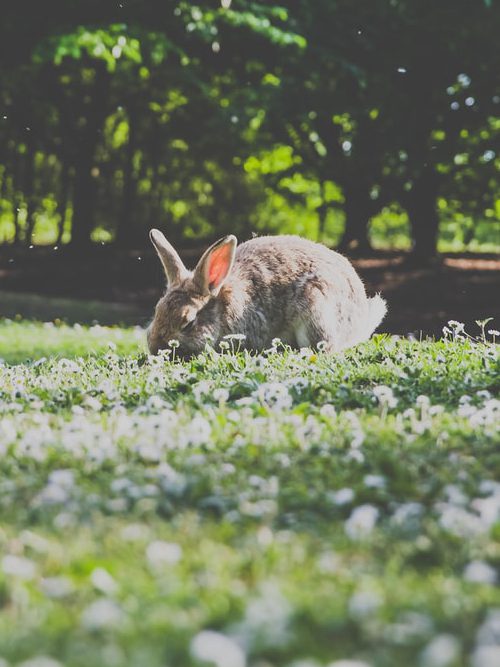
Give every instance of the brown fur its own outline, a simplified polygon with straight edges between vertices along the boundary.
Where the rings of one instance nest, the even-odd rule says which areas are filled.
[[[164,266],[169,283],[165,294],[157,304],[154,318],[148,330],[148,345],[152,354],[167,346],[170,339],[177,339],[180,345],[178,351],[181,356],[190,356],[203,350],[208,339],[216,346],[227,334],[240,333],[246,336],[244,347],[260,351],[270,346],[273,339],[278,338],[292,347],[316,346],[324,340],[329,350],[339,350],[368,339],[385,315],[386,309],[385,301],[379,296],[368,299],[360,279],[347,259],[322,245],[294,236],[261,237],[245,242],[236,249],[236,238],[231,236],[222,239],[207,250],[193,272],[187,271],[176,253],[160,232],[153,230],[150,236]],[[221,281],[220,270],[228,271]],[[219,256],[217,267],[211,266]]]

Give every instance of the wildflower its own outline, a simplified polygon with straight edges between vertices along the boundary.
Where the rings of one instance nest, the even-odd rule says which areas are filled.
[[[345,530],[348,536],[354,540],[360,540],[369,536],[373,530],[377,521],[379,514],[379,510],[374,506],[369,504],[365,504],[355,508],[345,523]]]
[[[352,595],[348,604],[349,613],[354,618],[361,619],[373,615],[382,604],[382,598],[376,591],[364,591],[360,590]]]
[[[292,398],[289,393],[287,387],[283,384],[275,382],[275,383],[262,383],[255,393],[258,398],[264,403],[271,407],[279,410],[291,407],[292,403]]]
[[[460,643],[458,639],[452,635],[448,634],[439,634],[430,641],[421,653],[419,662],[422,667],[451,667],[456,664],[460,656]]]
[[[500,664],[500,645],[493,645],[489,646],[480,646],[476,648],[472,655],[471,667],[498,667]]]
[[[10,576],[25,580],[29,580],[34,578],[36,573],[36,568],[34,562],[24,557],[13,555],[7,555],[2,558],[1,566],[4,574],[8,577]]]
[[[58,599],[68,596],[73,592],[74,588],[72,582],[67,577],[61,576],[57,576],[55,577],[51,577],[43,578],[40,583],[40,590],[48,597]]]
[[[209,630],[204,630],[196,635],[191,642],[190,649],[190,653],[194,659],[206,663],[210,663],[216,667],[246,667],[246,658],[244,653],[240,646],[231,638],[221,633]]]
[[[386,480],[383,476],[379,475],[375,475],[371,474],[372,475],[366,475],[363,480],[364,484],[369,488],[373,488],[384,489],[386,485]]]
[[[384,385],[380,385],[373,388],[373,393],[376,398],[381,406],[389,408],[393,408],[397,406],[398,401],[395,397],[391,388]]]
[[[355,495],[353,490],[350,488],[343,488],[335,492],[332,492],[328,494],[329,499],[337,506],[342,506],[351,503],[354,499]]]
[[[465,328],[465,327],[464,323],[454,320],[448,320],[448,325],[452,330],[455,335],[464,332]]]
[[[248,602],[242,621],[234,627],[234,633],[241,641],[244,646],[251,646],[257,644],[261,647],[273,648],[286,645],[289,640],[289,620],[292,609],[290,604],[275,584],[271,581],[261,584],[258,595]],[[273,623],[269,624],[269,619],[273,619]]]
[[[105,594],[110,595],[116,593],[118,587],[116,582],[107,570],[99,567],[93,570],[90,576],[90,580],[93,586],[99,591]]]
[[[55,659],[51,657],[43,655],[39,655],[31,658],[21,663],[17,663],[17,667],[63,667],[62,663]],[[1,659],[0,660],[0,664],[3,667]]]
[[[497,574],[496,570],[484,561],[477,560],[469,563],[465,569],[463,575],[465,580],[473,583],[477,583],[495,585],[497,581]]]
[[[81,370],[79,365],[74,361],[68,359],[62,358],[64,359],[60,359],[57,365],[59,370],[65,371],[71,373],[77,373]]]
[[[119,627],[124,622],[124,613],[117,603],[107,598],[102,598],[92,603],[85,608],[81,617],[81,623],[84,629],[89,630],[113,629]]]
[[[153,569],[158,569],[168,565],[174,565],[178,563],[182,556],[182,548],[177,544],[158,540],[150,543],[146,550],[146,557],[148,562]]]

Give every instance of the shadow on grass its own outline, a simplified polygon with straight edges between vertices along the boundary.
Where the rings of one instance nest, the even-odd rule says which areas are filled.
[[[126,326],[145,325],[152,313],[133,305],[118,303],[42,296],[33,294],[0,291],[0,318],[21,319],[44,321],[51,321],[60,320],[71,324],[78,323],[82,324],[121,325]]]

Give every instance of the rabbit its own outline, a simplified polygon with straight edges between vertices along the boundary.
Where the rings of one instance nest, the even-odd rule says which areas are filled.
[[[260,351],[270,347],[276,338],[293,348],[316,347],[321,341],[326,350],[336,352],[367,340],[384,318],[387,309],[385,300],[379,295],[368,299],[362,282],[352,265],[346,258],[322,245],[296,236],[264,236],[251,239],[238,246],[235,235],[228,235],[216,242],[203,254],[194,271],[188,270],[173,247],[159,230],[152,229],[150,238],[164,267],[168,283],[166,292],[157,304],[153,320],[147,331],[148,348],[153,355],[167,347],[172,339],[178,340],[177,356],[189,358],[203,351],[208,339],[214,347],[228,334],[244,334],[243,348]]]

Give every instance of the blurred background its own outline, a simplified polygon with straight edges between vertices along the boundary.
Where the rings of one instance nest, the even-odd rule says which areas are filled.
[[[0,26],[0,315],[101,323],[145,323],[165,282],[147,237],[150,227],[159,227],[179,250],[186,263],[193,265],[208,243],[231,231],[242,241],[256,234],[295,233],[340,249],[352,259],[370,291],[381,290],[389,301],[390,313],[381,330],[394,333],[437,334],[450,317],[475,328],[474,319],[500,318],[500,86],[498,47],[500,4],[494,0],[284,0],[280,3],[226,0],[193,3],[180,0],[21,0],[3,5]]]

